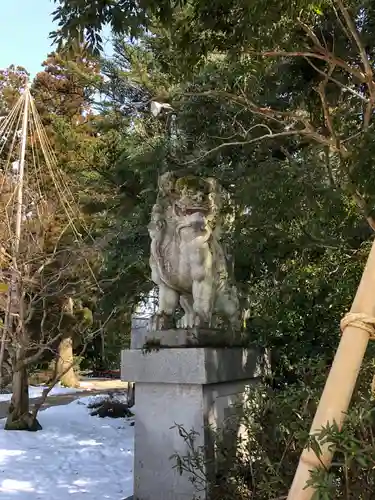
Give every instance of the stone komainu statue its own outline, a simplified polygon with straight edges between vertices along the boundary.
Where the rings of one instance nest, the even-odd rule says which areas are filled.
[[[150,265],[152,272],[152,279],[159,288],[159,307],[155,318],[172,318],[179,302],[185,313],[178,326],[185,328],[191,328],[197,326],[210,326],[215,313],[227,318],[233,326],[237,326],[239,308],[236,288],[230,285],[225,254],[220,239],[220,232],[222,219],[223,191],[215,179],[210,178],[190,177],[177,178],[169,172],[160,177],[157,201],[152,209],[151,220],[148,228],[151,239],[151,248]],[[163,328],[162,321],[155,321],[153,328]]]

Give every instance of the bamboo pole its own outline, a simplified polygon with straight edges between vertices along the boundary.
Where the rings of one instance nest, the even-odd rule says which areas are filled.
[[[349,406],[352,395],[375,321],[375,260],[375,241],[374,241],[355,297],[349,314],[342,320],[342,336],[312,424],[310,435],[315,434],[321,430],[323,426],[336,422],[340,429]],[[334,450],[329,449],[329,443],[321,445],[322,455],[318,458],[311,449],[305,449],[302,453],[287,500],[311,500],[316,489],[310,487],[306,488],[306,483],[310,478],[310,471],[315,468],[324,466],[328,469],[331,463]]]

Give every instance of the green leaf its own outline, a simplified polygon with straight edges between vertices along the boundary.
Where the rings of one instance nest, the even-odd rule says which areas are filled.
[[[323,12],[320,7],[316,6],[312,6],[312,10],[317,14],[319,15],[323,15]]]

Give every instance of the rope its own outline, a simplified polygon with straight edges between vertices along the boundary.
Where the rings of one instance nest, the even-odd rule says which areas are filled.
[[[375,317],[368,316],[367,314],[361,313],[354,313],[348,312],[342,319],[340,323],[341,332],[343,332],[348,326],[352,326],[360,329],[366,331],[369,335],[371,340],[375,340]]]
[[[375,318],[363,313],[354,313],[348,312],[342,319],[340,323],[341,331],[343,333],[346,327],[351,326],[356,327],[368,333],[370,340],[375,340]],[[371,386],[371,393],[374,398],[375,396],[375,376],[373,376]]]

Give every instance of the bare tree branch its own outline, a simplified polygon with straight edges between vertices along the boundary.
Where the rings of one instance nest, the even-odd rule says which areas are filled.
[[[305,51],[267,51],[256,54],[266,57],[286,57],[284,58],[293,57],[303,57],[322,60],[326,61],[329,64],[334,64],[340,67],[363,83],[367,83],[367,78],[364,73],[351,66],[340,58],[336,57],[332,53],[328,52],[326,54],[322,54],[313,52]]]
[[[317,67],[309,58],[304,58],[316,72],[322,75],[323,77],[328,78],[328,80],[337,85],[344,91],[351,93],[353,95],[366,103],[370,102],[369,101],[366,97],[355,90],[349,87],[325,72]]]
[[[55,372],[53,379],[49,383],[47,388],[43,389],[42,394],[40,397],[39,401],[35,403],[34,407],[31,413],[32,413],[34,419],[36,418],[39,411],[44,404],[49,394],[56,385],[70,369],[74,366],[74,362],[71,362],[63,371],[63,372],[58,374]],[[78,356],[82,356],[85,352],[87,348],[87,343],[85,343]],[[56,364],[57,367],[57,361]]]
[[[343,0],[334,0],[338,7],[344,19],[352,39],[354,40],[357,46],[359,53],[365,72],[365,79],[370,97],[364,112],[363,123],[364,131],[367,131],[372,117],[375,98],[375,86],[373,80],[373,71],[369,59],[357,28],[342,1]]]
[[[302,28],[312,41],[317,50],[321,53],[324,54],[326,53],[326,49],[321,43],[318,37],[317,36],[309,26],[304,23],[300,18],[298,22]]]
[[[220,150],[226,147],[239,146],[244,146],[260,141],[271,138],[276,138],[280,137],[293,136],[303,135],[303,131],[282,131],[284,132],[276,133],[266,134],[262,136],[245,141],[241,141],[225,142],[215,147],[206,152],[198,158],[191,160],[185,163],[185,165],[195,163],[199,161],[211,154]]]
[[[367,81],[372,81],[373,76],[373,72],[367,55],[363,44],[360,38],[360,35],[356,26],[343,3],[342,0],[333,0],[337,5],[344,18],[348,29],[357,46],[365,71],[367,77]]]
[[[320,83],[317,90],[321,100],[325,122],[330,133],[335,143],[337,149],[340,150],[340,142],[335,131],[332,118],[327,101],[326,96],[326,87],[330,77],[335,69],[335,65],[332,65],[322,81]]]

